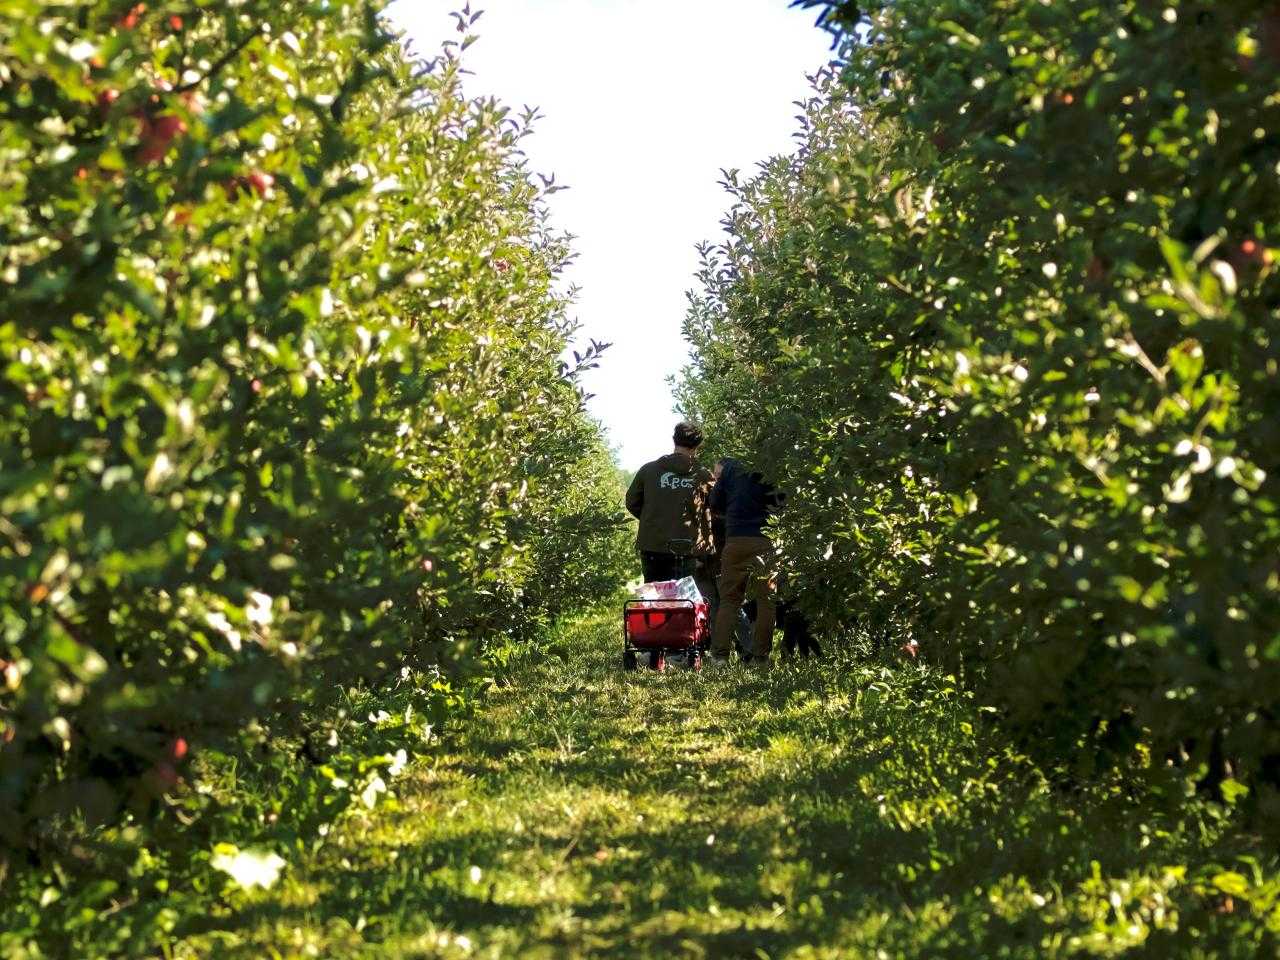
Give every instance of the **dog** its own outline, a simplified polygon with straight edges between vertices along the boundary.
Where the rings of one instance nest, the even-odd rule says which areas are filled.
[[[797,656],[817,658],[822,656],[821,646],[812,632],[811,626],[806,616],[793,601],[781,601],[777,603],[776,626],[782,630],[783,638],[782,656],[789,659]],[[757,615],[756,600],[750,600],[743,606],[753,626]]]

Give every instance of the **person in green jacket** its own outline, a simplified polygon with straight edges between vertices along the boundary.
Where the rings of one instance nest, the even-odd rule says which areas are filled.
[[[645,464],[636,474],[626,494],[626,508],[638,521],[637,543],[645,583],[677,579],[694,574],[694,558],[705,547],[701,544],[693,504],[695,491],[711,480],[711,473],[698,464],[696,457],[704,439],[702,429],[689,421],[676,424],[673,436],[674,449],[672,453]]]

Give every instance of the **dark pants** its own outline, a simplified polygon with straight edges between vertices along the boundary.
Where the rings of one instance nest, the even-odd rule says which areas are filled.
[[[691,557],[682,557],[671,553],[642,551],[640,555],[644,582],[649,583],[676,580],[695,575],[695,560]]]

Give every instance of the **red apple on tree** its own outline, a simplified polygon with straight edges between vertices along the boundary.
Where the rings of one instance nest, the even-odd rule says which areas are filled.
[[[108,88],[101,91],[96,98],[96,105],[101,113],[106,114],[114,103],[118,100],[120,94],[119,90],[112,88]]]
[[[245,177],[248,184],[260,198],[266,198],[271,195],[274,183],[274,177],[270,174],[260,171],[253,171]]]
[[[228,200],[234,200],[240,195],[251,191],[259,197],[264,199],[270,197],[273,192],[274,176],[265,172],[256,170],[244,175],[238,175],[223,183],[224,192]]]
[[[173,764],[166,761],[159,761],[142,775],[141,779],[144,786],[151,795],[158,798],[168,793],[178,782],[179,778],[178,773]]]
[[[1227,259],[1237,274],[1252,275],[1263,268],[1271,265],[1274,260],[1272,252],[1255,238],[1247,238],[1228,252]]]
[[[1270,264],[1272,257],[1270,251],[1261,245],[1254,239],[1250,238],[1242,242],[1240,246],[1240,250],[1243,255],[1251,261],[1259,264],[1266,265]]]
[[[131,30],[136,28],[147,8],[145,3],[139,3],[132,7],[119,21],[119,25],[126,30]]]
[[[141,141],[136,157],[139,162],[146,164],[156,163],[166,156],[174,139],[187,131],[186,122],[174,114],[162,114],[152,117],[143,115]]]

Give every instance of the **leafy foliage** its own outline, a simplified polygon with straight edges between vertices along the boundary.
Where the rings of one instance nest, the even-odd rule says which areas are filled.
[[[686,327],[696,355],[682,388],[686,408],[755,459],[794,495],[776,531],[805,603],[818,619],[920,638],[932,657],[961,667],[1047,755],[1087,775],[1098,761],[1133,763],[1156,774],[1170,760],[1209,782],[1274,770],[1280,754],[1280,520],[1277,516],[1280,279],[1274,266],[1280,17],[1272,3],[898,1],[824,5],[827,24],[844,29],[842,71],[818,78],[795,156],[776,159],[745,184],[732,174],[728,241],[710,249]]]
[[[530,119],[461,93],[457,47],[428,62],[408,58],[379,16],[381,4],[30,2],[0,13],[0,571],[0,807],[0,872],[27,869],[46,905],[106,872],[82,908],[121,900],[119,868],[150,838],[152,857],[183,847],[209,860],[215,841],[254,842],[218,830],[260,831],[285,802],[294,842],[376,788],[398,745],[412,750],[429,728],[465,705],[487,647],[618,581],[612,463],[561,355],[572,332],[559,279],[570,248],[546,223],[544,192],[528,174],[519,148]],[[401,703],[400,739],[353,730],[350,710],[378,690]],[[587,560],[568,572],[558,560],[573,543]]]

